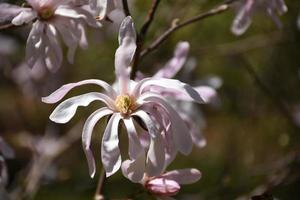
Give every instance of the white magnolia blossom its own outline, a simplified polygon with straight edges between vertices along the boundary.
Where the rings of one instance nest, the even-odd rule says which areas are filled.
[[[100,27],[101,25],[95,18],[90,10],[86,8],[88,6],[81,5],[80,6],[76,0],[26,0],[31,7],[21,7],[4,3],[0,3],[0,18],[4,20],[9,20],[13,25],[18,26],[25,24],[32,23],[32,28],[27,39],[26,54],[26,61],[31,68],[40,63],[47,67],[50,71],[54,72],[61,66],[63,58],[63,52],[59,40],[59,34],[68,48],[68,61],[72,64],[77,46],[84,48],[88,47],[84,25],[87,24],[93,27]]]
[[[252,19],[253,15],[257,12],[263,12],[270,16],[276,25],[280,28],[282,27],[282,24],[278,16],[278,15],[282,15],[287,12],[288,9],[284,1],[285,0],[242,0],[234,2],[234,7],[236,8],[237,14],[234,20],[232,25],[231,30],[235,35],[241,35],[246,32],[246,31],[252,23]]]
[[[97,92],[93,92],[70,98],[59,104],[50,116],[51,120],[57,123],[67,123],[75,115],[76,111],[79,106],[87,106],[94,101],[101,101],[106,105],[93,113],[87,120],[84,126],[82,137],[83,145],[88,161],[90,175],[93,177],[95,173],[95,162],[90,148],[92,132],[95,125],[99,120],[105,116],[110,116],[110,117],[102,138],[101,156],[103,165],[107,176],[114,174],[121,166],[122,161],[119,147],[118,128],[121,121],[123,121],[128,132],[129,146],[129,157],[131,162],[138,164],[139,168],[134,179],[136,182],[140,181],[145,173],[149,176],[155,176],[161,174],[165,167],[165,148],[163,130],[167,130],[172,133],[172,141],[175,145],[176,150],[186,155],[190,153],[192,149],[192,140],[185,123],[164,97],[157,93],[147,90],[151,86],[156,86],[179,92],[182,96],[188,100],[200,103],[205,103],[204,94],[200,93],[190,86],[177,80],[162,78],[145,78],[138,82],[130,80],[130,72],[129,68],[136,49],[136,34],[131,17],[126,17],[121,25],[119,33],[119,47],[116,52],[115,57],[115,70],[118,86],[117,90],[104,81],[91,79],[65,85],[60,88],[47,97],[41,100],[46,103],[55,103],[61,100],[69,91],[75,87],[87,84],[95,84],[101,86],[105,91],[101,93]],[[142,147],[140,135],[136,132],[137,118],[146,126],[148,134],[150,138],[150,143],[148,148]],[[161,121],[162,115],[168,116],[169,124],[165,124]],[[154,105],[162,110],[161,114],[152,108]]]

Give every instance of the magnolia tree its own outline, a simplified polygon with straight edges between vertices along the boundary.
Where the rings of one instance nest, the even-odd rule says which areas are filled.
[[[5,159],[13,159],[14,152],[0,137],[0,199],[6,200],[11,199],[33,198],[39,187],[41,179],[57,157],[80,137],[78,130],[82,130],[82,146],[86,156],[89,175],[94,179],[98,167],[91,149],[92,134],[97,122],[104,118],[105,126],[101,141],[101,158],[102,168],[95,196],[96,200],[110,198],[102,195],[102,188],[105,180],[120,170],[125,178],[136,184],[140,184],[149,194],[158,199],[172,199],[180,190],[183,185],[196,183],[202,176],[196,165],[189,168],[168,170],[169,165],[176,159],[177,154],[189,156],[194,145],[199,148],[206,146],[206,141],[202,133],[205,123],[203,115],[195,105],[213,103],[217,99],[217,89],[223,84],[219,77],[211,77],[198,83],[193,83],[189,78],[185,78],[185,82],[176,79],[179,71],[191,71],[193,67],[188,57],[189,49],[194,46],[185,41],[179,41],[170,60],[164,66],[156,66],[157,72],[151,75],[140,71],[140,61],[158,48],[175,32],[201,20],[232,10],[236,13],[231,28],[233,34],[239,36],[247,31],[257,13],[269,16],[278,28],[283,28],[279,16],[289,11],[283,0],[235,0],[222,2],[210,10],[184,21],[174,20],[171,27],[149,45],[145,44],[150,26],[155,23],[154,19],[161,1],[154,0],[143,25],[138,32],[135,23],[136,19],[131,16],[135,2],[128,4],[126,0],[28,0],[20,4],[0,3],[0,30],[21,27],[27,27],[24,31],[27,36],[24,62],[12,71],[10,76],[22,89],[23,93],[31,98],[40,98],[41,93],[49,95],[41,98],[44,107],[60,102],[49,116],[50,120],[60,125],[49,124],[44,137],[37,138],[27,133],[20,138],[21,144],[32,151],[33,157],[26,176],[16,188],[7,189],[8,174]],[[53,76],[60,77],[64,56],[63,49],[67,48],[67,62],[73,63],[77,47],[88,49],[87,28],[109,29],[109,26],[118,26],[118,47],[115,51],[114,66],[106,66],[115,77],[115,81],[109,83],[99,79],[80,80],[60,86],[52,79],[42,85],[34,80]],[[56,136],[57,128],[71,121],[79,107],[86,107],[97,100],[104,105],[94,112],[87,119],[60,137]],[[101,89],[99,90],[67,98],[67,94],[75,88],[93,84]],[[120,137],[122,132],[127,132],[128,150],[122,152]],[[122,16],[120,25],[114,19],[116,15]],[[296,23],[300,28],[300,16]],[[9,39],[4,38],[2,44]],[[154,60],[152,65],[158,65]]]

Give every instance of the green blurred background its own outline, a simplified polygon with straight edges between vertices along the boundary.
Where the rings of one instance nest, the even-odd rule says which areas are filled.
[[[256,15],[249,30],[241,37],[234,36],[229,30],[235,14],[233,10],[209,18],[180,30],[170,37],[160,48],[143,59],[138,69],[148,74],[152,74],[170,58],[178,41],[188,41],[191,45],[189,56],[196,59],[197,63],[192,75],[191,82],[215,75],[222,79],[223,85],[218,91],[218,102],[213,105],[199,105],[206,120],[206,128],[202,131],[207,140],[207,146],[202,149],[194,149],[191,155],[187,157],[179,155],[168,169],[192,167],[200,169],[203,175],[202,179],[196,184],[184,186],[176,198],[181,199],[225,200],[249,198],[254,190],[258,195],[268,188],[270,194],[279,199],[300,200],[300,160],[299,151],[300,127],[294,117],[300,106],[300,32],[295,24],[300,11],[300,2],[296,0],[286,0],[289,9],[288,13],[282,16],[283,28],[279,30],[266,15]],[[42,103],[39,98],[29,98],[11,78],[10,73],[23,59],[28,28],[24,27],[1,31],[0,33],[15,39],[18,47],[13,54],[1,57],[0,92],[0,133],[16,151],[16,158],[8,161],[10,180],[9,188],[13,188],[30,162],[32,155],[30,149],[20,146],[20,136],[25,132],[42,137],[45,133],[45,128],[49,122],[48,117],[54,107]],[[90,179],[86,161],[79,139],[55,160],[53,165],[47,172],[54,171],[55,176],[44,180],[35,198],[39,200],[81,200],[93,198],[101,165],[100,161],[100,144],[103,127],[102,121],[94,132],[93,148],[97,161],[98,171],[95,179]],[[114,54],[117,47],[117,37],[118,23],[105,22],[104,27],[98,30],[88,29],[89,48],[86,50],[78,49],[74,65],[68,64],[65,58],[62,69],[57,73],[38,81],[37,85],[50,84],[49,89],[43,89],[39,96],[47,95],[62,84],[92,78],[100,79],[114,83]],[[168,28],[174,18],[183,20],[205,11],[222,2],[217,0],[162,0],[146,41],[145,47]],[[105,181],[104,195],[111,199],[125,199],[134,196],[135,199],[152,199],[147,193],[136,194],[142,186],[128,182],[120,172]],[[137,30],[141,27],[151,5],[151,0],[131,2],[130,8]],[[77,123],[86,119],[100,104],[94,103],[88,108],[80,109],[71,123],[56,126],[62,136]],[[88,86],[70,93],[70,96],[95,89]],[[251,69],[254,69],[261,82],[256,81]],[[126,143],[126,137],[121,136],[121,143]],[[82,124],[78,129],[79,135],[82,128]]]

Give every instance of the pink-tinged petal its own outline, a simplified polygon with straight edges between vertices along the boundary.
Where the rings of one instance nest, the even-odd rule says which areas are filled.
[[[166,131],[165,138],[166,154],[166,166],[170,165],[171,162],[173,162],[177,155],[178,151],[174,143],[173,134],[171,126],[171,124],[169,124]]]
[[[43,97],[42,100],[45,103],[51,104],[56,103],[62,99],[68,92],[74,88],[82,85],[93,84],[97,85],[103,88],[107,94],[110,98],[114,99],[116,98],[116,94],[112,87],[107,83],[103,81],[95,79],[87,79],[89,80],[85,80],[75,83],[71,83],[64,85],[58,89],[48,96],[47,97]]]
[[[96,28],[102,27],[102,24],[97,20],[96,19],[91,11],[87,9],[84,8],[86,7],[73,7],[69,8],[72,9],[81,16],[84,16],[79,18],[83,18],[86,23],[90,26]]]
[[[44,31],[45,27],[45,24],[39,21],[36,21],[33,25],[27,40],[26,49],[26,55],[25,59],[29,67],[33,68],[34,65],[40,60],[41,60],[41,52],[44,52],[43,47],[44,47],[43,36]]]
[[[19,6],[14,5],[6,3],[0,3],[0,24],[9,22],[23,11],[26,10],[28,10],[28,8],[23,8]],[[30,8],[29,10],[31,10]]]
[[[30,5],[31,6],[36,10],[38,10],[39,6],[39,3],[41,3],[37,0],[26,0]]]
[[[130,74],[129,67],[135,53],[136,47],[136,34],[133,22],[131,16],[127,16],[123,21],[120,27],[119,34],[119,47],[116,52],[115,55],[115,70],[116,76],[119,82],[120,90],[121,94],[126,94],[128,91],[128,86],[130,78]]]
[[[191,169],[187,169],[175,170],[167,172],[166,173],[162,175],[162,177],[168,179],[173,180],[180,184],[191,184],[197,182],[201,177],[201,172],[198,170],[193,168]]]
[[[153,121],[147,113],[141,110],[138,110],[138,111],[132,114],[132,116],[136,116],[143,120],[144,122],[147,127],[149,135],[153,138],[155,138],[157,134],[158,136],[158,131],[156,127],[154,122]]]
[[[138,137],[137,132],[136,130],[133,122],[131,118],[126,119],[125,117],[123,120],[126,127],[128,133],[129,145],[129,155],[130,159],[135,160],[140,154],[144,152],[144,150],[140,142],[139,135]]]
[[[89,173],[92,178],[94,177],[96,170],[94,157],[92,152],[90,148],[92,133],[95,126],[98,121],[105,116],[113,113],[114,112],[107,108],[100,108],[89,116],[84,125],[82,135],[82,143],[83,147],[88,163],[89,169]]]
[[[144,149],[148,149],[150,145],[150,136],[148,132],[143,130],[143,131],[140,132],[139,135],[140,140],[141,144]],[[300,121],[300,119],[298,120]],[[300,122],[298,123],[300,124]]]
[[[104,134],[102,138],[101,155],[103,166],[106,172],[106,177],[108,177],[114,174],[121,166],[121,157],[119,147],[118,130],[119,124],[121,117],[119,114],[114,114],[110,119],[106,127]]]
[[[271,9],[267,9],[267,13],[271,18],[277,27],[278,29],[279,27],[279,29],[283,27],[283,25],[280,19],[275,11],[276,10]]]
[[[78,107],[80,106],[84,106],[84,107],[88,106],[91,102],[96,101],[101,101],[111,108],[113,105],[113,101],[107,96],[101,93],[94,92],[90,92],[92,93],[89,93],[73,97],[66,100],[59,104],[52,113],[49,118],[54,122],[59,123],[66,123],[72,119],[76,112]]]
[[[88,1],[90,2],[91,9],[95,10],[98,16],[97,16],[99,19],[100,20],[104,19],[107,14],[107,10],[109,2],[112,2],[112,0],[92,0]]]
[[[4,159],[1,155],[0,158],[0,187],[1,189],[5,187],[7,184],[8,180],[7,167]],[[1,198],[1,193],[0,196]]]
[[[135,160],[127,160],[122,163],[122,172],[124,176],[130,180],[135,183],[140,183],[142,180],[144,176],[145,170],[145,154],[144,152],[140,154],[139,155]]]
[[[32,21],[36,18],[37,18],[37,13],[31,9],[24,9],[24,10],[20,12],[17,16],[13,18],[12,23],[13,24],[17,26],[19,26],[25,24],[26,24]]]
[[[147,87],[152,86],[164,88],[171,92],[176,92],[181,95],[186,97],[187,99],[191,99],[199,103],[205,103],[205,101],[194,88],[187,84],[180,81],[174,79],[156,78],[146,78],[139,82],[136,86],[133,92],[133,96],[138,96],[143,93],[144,89],[149,88]]]
[[[252,20],[251,19],[254,6],[255,0],[247,0],[245,4],[240,8],[235,18],[231,27],[231,31],[236,35],[242,35],[248,29],[252,22]]]
[[[176,47],[173,58],[161,69],[152,77],[161,78],[173,78],[183,66],[185,64],[188,54],[190,46],[188,42],[179,42]]]
[[[47,67],[50,71],[55,72],[56,72],[61,65],[62,63],[63,58],[63,54],[62,49],[58,40],[58,36],[56,28],[55,29],[54,25],[48,24],[48,26],[46,26],[46,41],[47,43],[45,49],[45,57],[46,55],[45,62]]]
[[[79,29],[81,34],[80,37],[81,35],[79,42],[80,47],[84,49],[87,49],[88,47],[88,43],[85,29],[83,24],[81,23],[78,24],[78,29]]]
[[[207,86],[197,86],[199,87],[194,87],[194,88],[201,97],[205,103],[210,103],[215,97],[216,99],[217,94],[216,90],[214,88]],[[181,93],[174,93],[174,96],[172,95],[176,100],[189,101],[193,101],[193,99],[188,96],[184,95]],[[167,93],[167,90],[166,91]]]
[[[284,1],[285,0],[273,0],[275,1],[275,5],[277,9],[276,9],[279,14],[282,15],[288,11],[288,8]]]
[[[165,149],[163,141],[163,138],[161,134],[158,134],[157,137],[153,138],[152,139],[151,137],[150,144],[147,156],[146,165],[146,171],[148,176],[153,177],[151,176],[156,176],[160,174],[164,171],[165,167]]]
[[[151,137],[150,140],[150,144],[147,156],[146,164],[147,174],[150,176],[155,176],[161,174],[164,169],[165,165],[165,157],[163,140],[162,135],[158,131],[153,121],[147,113],[141,110],[140,110],[131,115],[133,115],[138,116],[145,124]]]
[[[105,17],[106,16],[118,6],[118,3],[119,5],[121,1],[119,0],[90,0],[90,5],[93,10],[95,10],[98,16],[96,17],[100,20],[103,20]]]
[[[180,186],[176,181],[161,177],[158,177],[148,181],[145,185],[145,187],[150,193],[161,196],[171,196],[175,195],[179,192],[180,188]]]
[[[15,155],[13,149],[5,142],[1,136],[0,137],[0,153],[6,158],[14,158]]]
[[[65,44],[67,45],[68,49],[68,55],[67,57],[69,62],[73,64],[76,49],[81,36],[81,32],[72,21],[73,20],[68,18],[62,17],[57,17],[55,22],[55,26],[59,32]]]
[[[57,9],[56,9],[54,14],[57,15],[70,18],[76,19],[83,18],[83,20],[86,16],[80,13],[76,12],[76,10],[71,7],[65,6],[61,6]]]
[[[144,104],[147,103],[156,105],[162,107],[168,114],[171,125],[171,127],[173,134],[174,143],[178,150],[185,155],[188,155],[192,150],[192,141],[191,137],[189,133],[189,130],[185,123],[181,118],[177,112],[173,109],[173,107],[168,104],[166,100],[165,100],[159,95],[149,93],[143,96],[142,96],[140,100],[145,100]]]

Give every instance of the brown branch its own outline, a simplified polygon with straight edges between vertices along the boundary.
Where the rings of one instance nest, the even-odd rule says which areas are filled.
[[[123,6],[123,10],[125,15],[127,16],[131,16],[128,4],[127,0],[122,0]]]
[[[147,19],[146,20],[139,33],[137,37],[137,48],[134,56],[132,68],[131,73],[131,79],[134,79],[136,74],[140,58],[140,53],[143,47],[146,36],[150,26],[152,23],[160,1],[161,0],[153,0],[152,6],[151,7],[148,13]]]
[[[156,49],[160,45],[172,35],[175,31],[179,30],[179,29],[194,23],[215,15],[220,14],[229,9],[230,5],[233,2],[231,1],[224,4],[218,6],[204,13],[198,15],[181,23],[173,23],[172,26],[159,37],[147,48],[142,51],[140,55],[140,57],[144,57],[145,56]]]
[[[98,182],[97,188],[95,193],[94,200],[104,200],[104,196],[102,194],[102,190],[106,176],[105,175],[105,171],[103,167],[102,170],[101,170]]]
[[[5,24],[0,26],[0,30],[3,30],[9,28],[15,27],[15,25],[11,23],[7,24]]]

